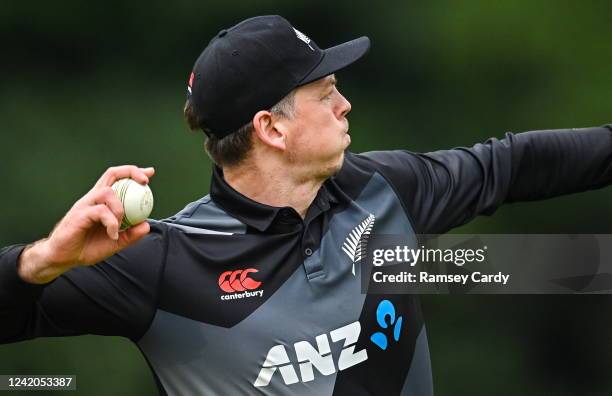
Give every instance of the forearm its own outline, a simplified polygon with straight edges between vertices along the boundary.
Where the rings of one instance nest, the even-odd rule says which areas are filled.
[[[13,342],[34,337],[34,323],[32,320],[32,314],[35,308],[35,305],[46,285],[38,285],[26,282],[18,273],[17,266],[20,257],[25,246],[21,245],[11,246],[0,250],[0,324],[0,343]]]
[[[135,339],[142,335],[155,312],[158,291],[167,249],[166,228],[162,225],[154,225],[151,233],[140,242],[94,265],[73,267],[46,284],[27,283],[19,273],[18,264],[31,264],[34,268],[38,259],[36,244],[32,249],[32,258],[27,258],[22,245],[0,249],[0,344],[20,341],[40,337],[66,336],[84,334],[123,336]]]
[[[128,165],[108,169],[92,189],[74,204],[47,238],[26,247],[22,245],[0,249],[0,343],[11,342],[43,336],[62,336],[88,333],[135,336],[153,313],[153,298],[151,294],[156,288],[156,279],[160,272],[147,273],[151,268],[142,265],[141,257],[148,263],[157,263],[156,269],[161,268],[159,251],[164,230],[158,229],[158,235],[151,235],[149,244],[145,244],[144,251],[136,248],[136,244],[149,234],[150,227],[147,221],[118,233],[124,209],[121,202],[111,187],[116,180],[129,177],[145,185],[154,174],[153,168],[143,169]],[[124,303],[127,294],[131,304]]]
[[[505,202],[525,201],[543,199],[560,195],[600,188],[612,183],[612,130],[608,126],[594,128],[525,132],[505,139],[511,139],[512,155],[511,159],[512,167],[511,178],[507,195]]]
[[[9,306],[12,307],[18,304],[28,304],[36,299],[45,286],[44,284],[35,284],[27,281],[19,275],[18,265],[23,252],[27,246],[21,245],[15,245],[4,248],[0,250],[0,311],[5,311]]]

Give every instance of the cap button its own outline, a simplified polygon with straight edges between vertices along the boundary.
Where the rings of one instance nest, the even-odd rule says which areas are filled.
[[[221,37],[223,37],[229,32],[225,29],[221,30],[218,34],[219,39]]]

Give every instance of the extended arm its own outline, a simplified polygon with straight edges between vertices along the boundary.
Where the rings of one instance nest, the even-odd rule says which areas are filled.
[[[612,131],[609,126],[592,128],[563,130],[536,131],[517,134],[507,133],[504,139],[493,138],[469,148],[459,148],[419,154],[399,150],[374,152],[364,154],[384,176],[388,178],[396,188],[420,233],[442,233],[467,222],[480,214],[490,215],[503,203],[543,199],[602,187],[612,183]]]

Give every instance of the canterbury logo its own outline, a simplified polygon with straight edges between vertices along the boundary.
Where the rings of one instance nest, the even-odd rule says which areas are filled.
[[[231,293],[257,289],[262,283],[254,280],[247,275],[258,272],[258,270],[253,268],[249,268],[244,270],[226,271],[221,274],[218,281],[219,286],[225,293]]]
[[[348,234],[342,247],[342,249],[347,255],[353,263],[352,270],[352,274],[355,275],[355,263],[361,260],[363,250],[364,252],[367,239],[374,225],[375,219],[375,215],[371,214],[358,225]]]
[[[307,44],[310,49],[314,51],[314,50],[310,44],[311,40],[310,38],[303,33],[298,30],[294,28],[292,29],[295,31],[297,38]]]

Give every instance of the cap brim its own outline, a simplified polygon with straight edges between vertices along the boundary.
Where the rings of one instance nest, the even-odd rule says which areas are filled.
[[[303,85],[319,79],[334,73],[339,70],[344,68],[358,60],[367,53],[370,47],[370,41],[368,37],[364,36],[324,50],[324,54],[320,63],[300,81],[299,85]]]

